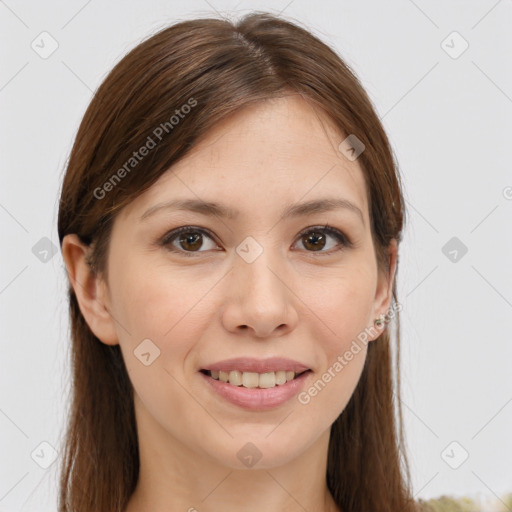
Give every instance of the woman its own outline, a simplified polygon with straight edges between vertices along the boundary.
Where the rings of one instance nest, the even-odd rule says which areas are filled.
[[[408,488],[407,460],[403,450],[398,377],[394,386],[388,323],[395,316],[397,347],[399,339],[396,274],[404,211],[400,182],[388,140],[368,98],[356,77],[333,51],[303,28],[270,14],[255,13],[234,24],[224,20],[202,19],[177,23],[142,42],[117,64],[98,90],[83,119],[71,153],[61,193],[58,230],[69,279],[73,375],[72,402],[61,477],[60,511],[284,511],[412,511],[415,507]]]

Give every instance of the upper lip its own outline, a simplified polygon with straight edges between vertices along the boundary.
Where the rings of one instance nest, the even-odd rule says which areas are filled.
[[[244,372],[248,372],[263,373],[281,371],[293,371],[297,374],[310,369],[309,367],[291,359],[280,357],[275,357],[264,359],[259,359],[247,357],[241,357],[215,362],[204,367],[203,370],[218,371],[227,371],[238,370]]]

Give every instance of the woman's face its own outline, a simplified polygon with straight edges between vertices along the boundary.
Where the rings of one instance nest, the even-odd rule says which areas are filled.
[[[250,106],[218,125],[198,146],[120,213],[114,223],[108,257],[108,281],[103,299],[111,318],[89,322],[99,339],[108,344],[119,344],[133,385],[139,434],[164,440],[188,452],[229,467],[243,469],[259,459],[257,468],[270,468],[293,460],[324,436],[348,402],[358,382],[366,356],[366,345],[358,341],[358,352],[352,343],[389,307],[391,280],[378,272],[372,239],[364,178],[358,160],[350,161],[337,148],[344,139],[323,117],[323,127],[313,109],[300,98],[293,96]],[[309,370],[298,381],[282,384],[283,373],[295,363]],[[164,205],[180,201],[216,203],[217,215],[205,206],[192,210]],[[224,368],[234,383],[215,381],[203,371]],[[257,364],[270,358],[288,358],[267,367]],[[321,201],[347,201],[333,208],[321,206]],[[237,377],[259,388],[235,386]],[[172,236],[174,229],[188,227],[185,233]],[[318,201],[317,207],[299,207]],[[232,358],[245,359],[229,365]]]

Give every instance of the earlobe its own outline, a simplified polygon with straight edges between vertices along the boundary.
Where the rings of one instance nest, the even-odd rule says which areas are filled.
[[[398,245],[396,239],[392,239],[388,247],[388,267],[385,272],[379,270],[378,275],[378,280],[373,310],[374,316],[374,326],[381,332],[386,328],[386,318],[392,305],[394,283],[396,272],[398,256]]]
[[[97,274],[93,272],[87,260],[90,248],[82,243],[76,234],[65,235],[62,244],[62,252],[67,271],[69,282],[75,293],[81,312],[90,328],[99,340],[108,345],[115,345],[119,343],[115,327],[115,322],[107,308],[106,284]]]

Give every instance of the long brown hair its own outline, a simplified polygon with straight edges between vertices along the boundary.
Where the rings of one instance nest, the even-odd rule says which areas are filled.
[[[106,261],[112,222],[121,209],[150,186],[193,147],[216,123],[251,103],[296,92],[325,112],[342,134],[352,134],[365,144],[365,151],[358,157],[365,176],[372,232],[379,268],[386,269],[386,251],[392,239],[401,240],[405,209],[399,174],[388,139],[369,99],[353,72],[334,51],[299,25],[267,13],[251,13],[236,23],[218,19],[199,19],[180,22],[149,37],[122,58],[99,87],[82,120],[69,159],[61,191],[58,226],[61,247],[64,235],[76,233],[82,242],[91,246],[90,264],[94,272],[106,278]],[[122,512],[135,488],[140,468],[133,399],[133,389],[118,345],[105,345],[95,337],[81,313],[73,288],[69,287],[72,352],[71,400],[60,479],[59,512]],[[409,488],[409,473],[403,440],[399,372],[399,315],[395,322],[396,354],[393,366],[389,329],[369,345],[362,376],[346,408],[332,425],[328,456],[327,485],[341,510],[363,512],[408,512],[415,509]],[[134,151],[149,143],[149,137],[155,144],[143,159],[131,161]],[[392,298],[397,302],[395,281]]]

